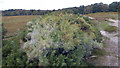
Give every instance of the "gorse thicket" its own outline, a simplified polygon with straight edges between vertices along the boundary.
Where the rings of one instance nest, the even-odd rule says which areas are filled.
[[[42,17],[41,16],[37,19],[33,21],[27,23],[27,25],[29,32],[26,38],[25,39],[27,40],[23,45],[22,49],[26,52],[28,59],[28,61],[32,59],[36,59],[39,60],[39,65],[44,66],[76,66],[85,65],[84,60],[85,58],[90,56],[91,55],[91,51],[95,48],[99,48],[102,46],[101,39],[102,41],[102,37],[99,31],[96,27],[91,21],[90,23],[90,19],[82,16],[71,14],[64,13],[58,14],[52,13],[47,15],[47,14]]]

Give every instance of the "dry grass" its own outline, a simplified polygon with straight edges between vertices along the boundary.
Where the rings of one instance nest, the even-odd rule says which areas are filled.
[[[118,12],[100,12],[102,13],[97,13],[87,14],[86,16],[94,17],[95,18],[99,21],[100,21],[100,22],[105,20],[109,18],[114,19],[118,19]]]
[[[6,16],[2,17],[2,24],[3,22],[5,27],[8,31],[7,35],[10,34],[11,34],[15,33],[18,29],[22,30],[24,25],[26,25],[27,22],[32,20],[33,19],[37,18],[39,16],[37,15],[28,15],[24,16]]]

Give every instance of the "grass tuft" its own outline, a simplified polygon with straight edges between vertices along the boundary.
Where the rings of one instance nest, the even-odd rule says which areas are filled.
[[[115,22],[107,20],[107,22],[111,23],[115,23]]]
[[[115,26],[109,26],[104,30],[111,33],[112,32],[117,32],[117,27]]]

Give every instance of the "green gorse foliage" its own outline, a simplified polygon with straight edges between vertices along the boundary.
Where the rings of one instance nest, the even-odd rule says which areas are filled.
[[[24,66],[26,62],[24,61],[27,61],[27,57],[26,53],[20,50],[20,46],[19,41],[22,37],[23,38],[26,33],[27,32],[20,32],[18,36],[16,37],[14,37],[8,40],[3,40],[2,54],[2,60],[3,58],[2,63],[2,65],[5,66],[15,66],[20,65]]]
[[[102,36],[95,26],[91,25],[93,24],[88,21],[91,21],[87,18],[80,17],[79,15],[69,14],[65,13],[64,15],[63,13],[59,14],[52,13],[48,15],[46,15],[43,17],[39,17],[38,19],[28,23],[27,25],[28,27],[29,32],[28,34],[31,38],[32,39],[27,39],[27,42],[25,42],[22,48],[23,49],[24,49],[28,57],[28,60],[35,58],[37,58],[39,61],[40,65],[47,66],[45,65],[56,66],[70,66],[68,65],[74,66],[85,65],[84,60],[84,58],[90,56],[91,52],[92,49],[93,51],[93,48],[98,48],[102,46],[101,39]],[[86,19],[88,20],[85,20]]]
[[[28,59],[26,54],[21,48],[23,44],[21,43],[20,45],[20,40],[25,38],[25,37],[28,32],[25,28],[23,31],[19,31],[17,36],[15,36],[11,38],[8,40],[3,40],[2,43],[3,41],[2,50],[2,64],[3,68],[5,66],[34,66],[32,65],[37,66],[37,62],[38,63],[36,59],[32,59],[27,62]],[[35,61],[34,62],[34,63],[31,62]]]

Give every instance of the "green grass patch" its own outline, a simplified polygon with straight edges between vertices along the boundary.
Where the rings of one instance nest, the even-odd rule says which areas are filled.
[[[115,23],[115,22],[107,20],[107,22],[111,23]]]
[[[101,56],[108,54],[107,53],[104,49],[100,49],[96,48],[97,49],[93,49],[92,54],[92,55]]]
[[[112,17],[111,19],[117,19],[113,17]]]
[[[104,36],[102,37],[106,40],[110,40],[110,38]]]
[[[118,20],[120,20],[120,17],[118,17]]]
[[[120,35],[116,35],[113,37],[120,37]]]
[[[109,27],[108,23],[106,22],[101,22],[100,27],[101,25],[102,30],[104,30],[108,27]]]
[[[109,27],[105,28],[105,32],[106,31],[111,33],[112,32],[117,32],[117,27],[115,26],[107,26]]]
[[[117,57],[120,59],[120,56]]]

